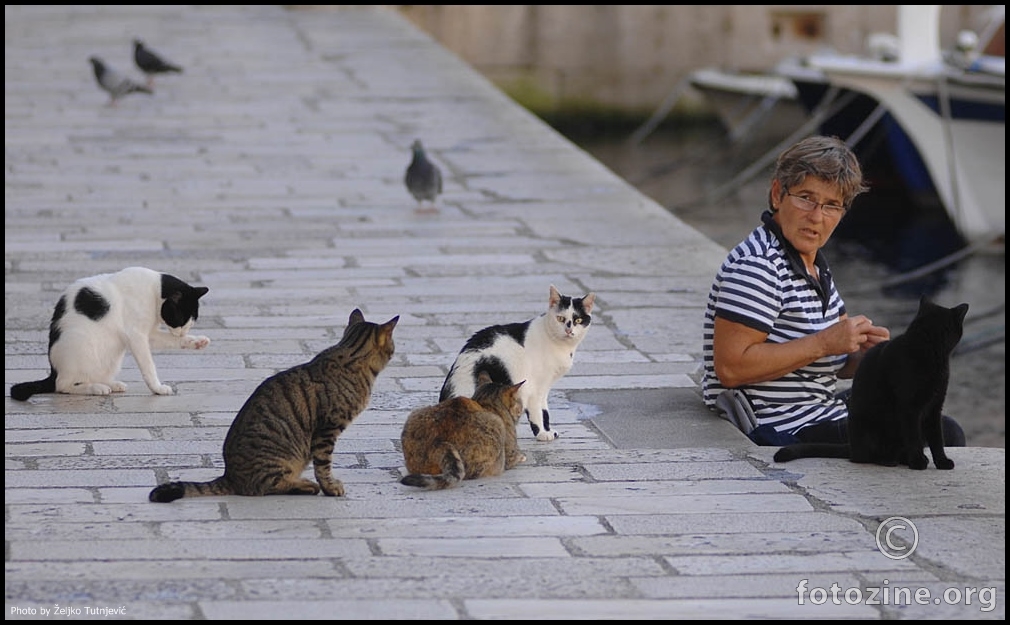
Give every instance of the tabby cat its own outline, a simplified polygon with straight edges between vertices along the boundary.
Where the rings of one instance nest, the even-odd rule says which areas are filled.
[[[475,391],[479,372],[486,371],[494,382],[510,385],[519,380],[526,380],[519,394],[533,434],[539,441],[551,441],[557,437],[557,432],[550,429],[550,418],[547,400],[552,386],[572,368],[575,351],[588,332],[595,296],[594,292],[577,299],[563,295],[551,284],[547,312],[527,321],[493,326],[482,329],[469,338],[454,361],[441,389],[439,402],[454,397],[471,397]]]
[[[10,393],[13,399],[23,401],[38,393],[58,393],[102,395],[126,391],[127,385],[117,379],[126,351],[130,350],[149,389],[157,395],[172,395],[173,389],[159,380],[151,349],[203,349],[211,341],[206,337],[187,334],[198,317],[200,298],[210,290],[206,287],[194,287],[174,276],[141,267],[130,267],[117,272],[78,279],[66,289],[56,304],[50,325],[48,354],[51,372],[46,379],[12,385]]]
[[[492,382],[487,372],[481,371],[473,398],[456,397],[413,411],[405,423],[401,436],[401,443],[408,474],[400,480],[402,484],[433,490],[455,487],[462,480],[498,475],[524,461],[526,457],[520,452],[517,441],[516,427],[524,410],[518,394],[524,382],[508,385]]]
[[[922,470],[928,466],[928,460],[922,449],[928,444],[937,469],[951,470],[955,465],[945,454],[941,412],[948,388],[950,356],[963,334],[963,324],[968,308],[967,302],[948,309],[922,297],[915,317],[902,335],[876,345],[867,351],[854,376],[848,407],[848,444],[803,443],[782,447],[773,458],[778,463],[806,457],[848,458],[853,462],[894,466],[905,463],[910,469]]]
[[[393,330],[400,316],[381,324],[367,322],[358,308],[350,314],[347,326],[339,343],[322,351],[309,362],[298,365],[269,377],[256,388],[239,411],[226,436],[223,447],[224,475],[209,482],[172,482],[159,485],[148,495],[151,502],[170,502],[183,497],[218,495],[259,496],[277,494],[318,494],[321,489],[326,496],[343,496],[345,491],[342,482],[331,475],[332,454],[336,439],[369,404],[373,383],[394,354]],[[301,475],[311,461],[317,484]]]

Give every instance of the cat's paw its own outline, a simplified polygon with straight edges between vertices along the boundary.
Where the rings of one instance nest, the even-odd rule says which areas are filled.
[[[320,486],[323,493],[327,496],[344,496],[345,492],[344,487],[341,481],[336,479],[330,479],[332,480],[320,482]]]
[[[924,454],[919,457],[915,457],[910,459],[908,463],[908,468],[915,470],[925,470],[928,465],[928,460]]]
[[[171,386],[164,384],[157,384],[159,385],[152,386],[151,389],[152,392],[158,395],[173,395],[174,392]]]
[[[113,391],[112,387],[103,383],[92,383],[82,387],[82,393],[92,395],[110,395]]]
[[[306,479],[299,479],[293,482],[285,484],[277,488],[275,492],[280,494],[299,495],[308,495],[312,496],[316,495],[320,492],[320,488],[316,483]]]
[[[210,344],[210,340],[208,337],[199,335],[187,335],[182,338],[182,349],[194,349],[198,350],[206,347]]]
[[[111,381],[109,385],[112,393],[121,393],[127,391],[127,385],[121,381],[115,380],[117,381]]]
[[[506,469],[511,469],[526,461],[527,459],[525,455],[520,453],[514,456],[507,458],[505,466]]]
[[[551,441],[555,440],[558,436],[558,432],[551,430],[541,430],[536,436],[537,441]]]
[[[953,461],[948,458],[945,457],[941,458],[934,458],[934,462],[937,468],[941,470],[949,470],[953,469],[955,465]]]

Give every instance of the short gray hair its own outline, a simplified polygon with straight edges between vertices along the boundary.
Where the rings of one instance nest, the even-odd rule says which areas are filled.
[[[840,138],[815,135],[799,141],[781,153],[777,159],[773,179],[779,181],[784,194],[789,189],[801,183],[809,175],[837,186],[841,194],[844,207],[849,208],[856,196],[868,190],[864,183],[861,167],[853,151]]]

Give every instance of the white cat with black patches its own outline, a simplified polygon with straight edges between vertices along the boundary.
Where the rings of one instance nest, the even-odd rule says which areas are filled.
[[[66,289],[56,304],[50,326],[48,351],[51,373],[43,380],[16,384],[11,387],[11,398],[23,401],[38,393],[60,393],[94,395],[105,395],[126,390],[126,385],[117,379],[127,348],[131,352],[150,390],[157,395],[172,395],[173,389],[159,380],[151,349],[204,349],[211,341],[206,337],[187,334],[198,317],[200,298],[210,290],[206,287],[194,287],[174,276],[141,267],[130,267],[115,273],[103,274],[80,279]]]
[[[594,292],[579,298],[562,295],[552,284],[547,312],[524,322],[495,325],[482,329],[469,338],[456,358],[446,378],[440,393],[439,402],[454,397],[471,397],[475,391],[480,371],[486,371],[494,382],[510,385],[525,382],[521,388],[521,400],[532,431],[538,441],[553,441],[558,435],[551,427],[547,398],[552,386],[571,369],[576,349],[585,337],[592,319],[591,314],[595,299]]]

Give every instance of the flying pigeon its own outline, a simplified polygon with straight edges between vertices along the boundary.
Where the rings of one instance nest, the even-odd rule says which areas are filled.
[[[405,183],[408,190],[419,204],[417,212],[437,212],[435,201],[437,197],[442,191],[442,177],[439,168],[428,159],[420,140],[415,140],[411,147],[413,156],[405,174]],[[426,201],[432,205],[427,208],[423,207]]]
[[[151,89],[118,72],[106,64],[103,60],[96,56],[92,56],[88,59],[92,65],[96,81],[100,88],[107,92],[110,96],[109,106],[114,106],[119,98],[131,93],[140,93],[153,94]]]
[[[147,78],[147,87],[153,87],[154,79],[155,75],[172,72],[179,73],[183,71],[180,66],[170,63],[163,59],[150,49],[146,48],[143,42],[138,39],[134,39],[134,60],[137,67],[144,73]]]

